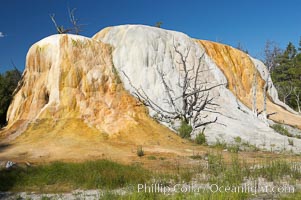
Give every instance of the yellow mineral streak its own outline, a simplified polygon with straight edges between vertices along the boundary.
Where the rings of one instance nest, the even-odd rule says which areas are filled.
[[[153,152],[155,148],[159,151],[170,152],[180,154],[182,148],[186,143],[167,128],[161,125],[149,117],[146,108],[124,89],[117,72],[114,68],[112,61],[112,50],[110,46],[97,41],[81,37],[66,35],[59,35],[33,45],[28,52],[25,71],[20,85],[8,112],[9,125],[0,134],[4,142],[9,142],[9,148],[4,152],[0,152],[0,159],[10,159],[39,161],[64,160],[75,160],[101,158],[105,156],[120,160],[125,159],[129,160],[138,144]]]
[[[59,37],[58,45],[52,44],[37,44],[32,47],[27,55],[26,72],[23,78],[23,85],[17,93],[11,106],[8,114],[9,126],[19,120],[31,121],[39,119],[51,119],[55,120],[67,118],[75,118],[80,119],[97,128],[101,131],[110,135],[118,132],[126,128],[137,124],[135,117],[141,115],[145,115],[145,108],[137,106],[138,103],[135,98],[130,95],[125,91],[113,66],[111,55],[112,50],[110,46],[94,40],[72,37],[65,35]],[[58,77],[53,77],[56,73]]]
[[[92,39],[68,35],[56,35],[49,38],[32,46],[27,54],[26,69],[8,112],[9,125],[0,134],[2,138],[6,139],[13,135],[18,136],[15,140],[9,140],[9,147],[0,153],[0,160],[50,161],[55,160],[72,160],[108,158],[131,161],[135,155],[137,145],[142,145],[148,153],[155,152],[166,153],[166,155],[191,155],[192,150],[190,144],[178,137],[166,127],[162,126],[148,116],[147,109],[139,104],[136,99],[125,90],[112,63],[112,47]],[[228,81],[228,87],[244,104],[251,108],[252,102],[252,79],[255,69],[254,64],[246,54],[229,46],[206,41],[197,41],[200,45],[204,46],[208,54],[216,63],[224,73]],[[300,127],[301,117],[296,115],[292,114],[268,100],[268,113],[278,112],[270,117],[274,120],[279,121]],[[264,84],[258,73],[258,98],[259,112],[262,107],[262,88]],[[109,28],[101,32],[105,35]],[[204,147],[197,147],[200,151]]]
[[[255,67],[254,64],[247,54],[239,50],[229,46],[209,41],[201,40],[196,41],[205,48],[207,53],[221,70],[222,70],[228,81],[228,88],[235,94],[238,99],[251,109],[252,109],[252,84]],[[275,104],[269,99],[267,99],[267,112],[272,113],[276,112],[277,113],[269,117],[272,119],[279,122],[284,123],[295,126],[301,127],[301,117],[293,114],[289,112],[281,107]],[[257,76],[257,102],[258,112],[262,111],[263,107],[263,87],[265,82],[260,76],[258,71]]]

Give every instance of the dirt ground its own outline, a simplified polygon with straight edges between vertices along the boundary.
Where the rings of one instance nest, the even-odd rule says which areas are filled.
[[[225,150],[202,145],[198,145],[190,141],[181,138],[167,128],[148,118],[149,119],[141,119],[139,124],[128,129],[121,133],[109,136],[92,127],[87,126],[85,123],[78,119],[66,119],[55,122],[50,119],[41,120],[34,123],[29,124],[26,131],[11,142],[5,143],[3,139],[0,148],[0,161],[13,161],[19,163],[26,162],[40,164],[56,161],[77,162],[88,160],[107,159],[126,164],[138,164],[148,169],[154,170],[172,170],[179,166],[187,168],[204,163],[206,155],[211,152],[221,153],[224,157],[226,161],[231,161],[231,154]],[[261,160],[282,159],[301,160],[300,156],[290,156],[268,152],[260,152],[239,152],[238,156],[243,160],[250,163],[260,162]],[[141,146],[145,155],[141,157],[137,156],[137,148]],[[2,136],[15,133],[14,129],[10,129],[10,133],[6,130],[2,131]],[[190,157],[198,155],[201,159],[193,159]]]

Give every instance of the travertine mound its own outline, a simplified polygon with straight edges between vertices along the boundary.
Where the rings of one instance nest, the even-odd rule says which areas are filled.
[[[37,149],[44,149],[46,155],[49,148],[45,147],[48,139],[54,152],[50,156],[62,158],[70,154],[58,156],[65,144],[72,149],[86,148],[84,152],[94,152],[97,145],[102,147],[103,152],[117,151],[118,147],[109,143],[113,141],[136,144],[150,144],[160,146],[159,150],[165,152],[167,148],[180,148],[183,141],[176,137],[165,127],[149,118],[157,114],[152,109],[142,106],[134,96],[138,89],[146,94],[156,104],[165,110],[179,109],[184,105],[180,97],[175,102],[175,106],[167,102],[166,86],[171,90],[174,96],[181,96],[182,90],[178,83],[183,79],[183,66],[180,55],[187,55],[187,66],[196,66],[200,64],[203,70],[198,75],[198,79],[208,83],[208,87],[214,85],[223,84],[210,91],[210,97],[214,98],[214,103],[219,105],[214,112],[206,111],[201,114],[208,120],[218,118],[217,123],[206,126],[205,134],[210,144],[220,139],[231,143],[238,135],[245,142],[269,149],[270,147],[281,150],[284,146],[296,151],[301,149],[301,140],[294,138],[294,146],[289,146],[287,137],[274,132],[265,121],[254,116],[251,110],[252,100],[252,80],[254,71],[258,70],[258,91],[257,96],[258,110],[262,110],[262,90],[266,74],[265,67],[261,62],[240,51],[228,46],[212,42],[195,40],[182,33],[151,27],[139,25],[122,25],[124,26],[109,27],[99,32],[91,39],[79,36],[69,35],[53,35],[38,42],[31,47],[27,55],[25,71],[9,109],[7,118],[9,122],[4,134],[7,140],[15,142],[15,149],[6,154],[14,155],[21,154],[25,149],[29,149],[31,155],[40,156],[32,149],[28,147],[34,143]],[[270,119],[301,127],[301,117],[295,113],[278,99],[278,95],[272,83],[269,83],[268,113],[278,112]],[[176,128],[178,121],[163,124],[171,129]],[[163,73],[166,85],[162,84],[162,79],[159,72]],[[72,151],[72,157],[77,154]],[[198,134],[198,129],[194,134]]]
[[[9,121],[8,125],[1,133],[1,142],[6,144],[1,146],[0,160],[21,160],[37,162],[56,160],[80,160],[105,158],[128,162],[131,161],[131,157],[136,155],[135,150],[138,145],[143,145],[144,150],[150,152],[161,152],[169,154],[180,154],[186,142],[178,137],[167,128],[148,117],[147,109],[140,104],[136,99],[125,90],[112,61],[112,46],[95,40],[75,35],[53,35],[38,42],[31,47],[27,55],[26,66],[22,79],[17,89],[12,103],[9,108],[7,117]]]
[[[233,138],[239,136],[244,140],[265,148],[269,148],[269,145],[276,146],[283,149],[283,145],[288,146],[288,141],[286,137],[274,132],[266,123],[253,115],[251,111],[252,99],[252,83],[254,71],[258,70],[257,77],[258,81],[257,90],[257,97],[258,111],[261,111],[263,102],[262,93],[266,72],[265,66],[259,61],[238,50],[228,46],[212,42],[195,40],[182,33],[144,26],[137,25],[109,27],[96,34],[93,38],[113,46],[113,61],[114,65],[119,72],[121,79],[127,90],[134,94],[137,88],[141,88],[155,103],[167,110],[172,110],[172,106],[166,102],[167,96],[166,90],[156,69],[163,71],[169,88],[176,94],[181,94],[181,88],[177,86],[179,75],[183,70],[183,65],[179,64],[180,60],[178,53],[174,50],[176,45],[179,51],[185,56],[189,49],[187,65],[192,65],[197,63],[201,55],[205,52],[203,64],[204,72],[200,74],[200,79],[208,82],[212,84],[226,84],[211,91],[211,96],[215,97],[215,102],[220,105],[216,110],[222,114],[209,113],[203,112],[204,116],[209,115],[208,119],[218,117],[218,123],[207,126],[206,131],[206,135],[210,141],[214,142],[216,138],[229,142],[233,141]],[[284,122],[291,125],[300,127],[301,117],[295,114],[290,108],[285,105],[278,99],[278,95],[271,81],[268,88],[268,113],[278,112],[270,117],[274,120]],[[178,101],[176,105],[179,109],[183,105]],[[157,114],[150,109],[150,115]],[[296,144],[301,142],[296,139]]]
[[[80,119],[90,126],[93,126],[105,133],[110,134],[116,133],[124,128],[136,123],[134,119],[142,110],[136,109],[137,101],[124,90],[117,72],[113,66],[111,54],[112,50],[110,46],[97,41],[79,36],[69,35],[53,35],[38,42],[31,47],[27,55],[26,64],[26,68],[21,82],[8,112],[8,116],[9,126],[20,120],[32,122],[38,119],[48,119],[59,120],[67,118],[75,118]]]

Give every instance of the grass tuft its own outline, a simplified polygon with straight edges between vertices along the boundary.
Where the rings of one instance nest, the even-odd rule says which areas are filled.
[[[179,134],[181,138],[189,139],[191,137],[191,133],[193,129],[192,130],[192,126],[188,124],[188,123],[183,120],[181,123],[181,125],[179,129],[178,130]]]
[[[151,177],[150,172],[138,166],[131,166],[119,164],[108,160],[98,160],[96,161],[89,161],[82,163],[70,163],[56,162],[45,165],[42,165],[25,168],[19,168],[8,170],[4,170],[0,171],[0,191],[6,191],[10,190],[15,191],[30,191],[34,190],[43,191],[53,188],[56,192],[60,191],[61,186],[68,186],[67,190],[79,189],[111,189],[123,187],[130,184],[136,184],[147,181]],[[63,187],[61,191],[64,191]]]
[[[277,132],[282,135],[283,135],[290,137],[294,137],[293,136],[286,128],[285,130],[285,126],[284,128],[281,124],[274,124],[270,127],[272,128]]]
[[[143,146],[138,146],[137,149],[137,156],[141,157],[144,156],[144,151],[142,147]]]

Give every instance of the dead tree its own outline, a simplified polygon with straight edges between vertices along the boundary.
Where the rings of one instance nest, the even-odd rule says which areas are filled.
[[[58,34],[63,34],[71,32],[71,29],[64,29],[64,28],[63,26],[59,26],[56,22],[55,18],[55,14],[50,14],[52,15],[49,15],[55,27]]]
[[[159,21],[157,23],[156,21],[155,27],[160,28],[161,28],[161,27],[163,23],[164,22]]]
[[[169,105],[172,109],[166,109],[154,102],[142,88],[138,88],[133,85],[128,75],[124,72],[123,73],[134,90],[134,94],[141,103],[150,108],[156,113],[154,117],[160,121],[169,123],[175,120],[182,120],[191,126],[193,130],[217,122],[217,117],[209,120],[207,117],[209,113],[214,113],[221,114],[216,109],[219,105],[214,102],[215,97],[209,94],[213,89],[225,84],[211,84],[207,81],[200,80],[201,74],[212,69],[204,69],[205,66],[203,61],[204,53],[199,57],[197,62],[188,65],[188,58],[190,54],[190,48],[186,48],[186,52],[182,53],[177,45],[173,44],[175,52],[179,57],[179,61],[176,62],[181,66],[178,76],[177,86],[181,91],[180,95],[176,95],[170,83],[166,78],[166,73],[157,66],[156,71],[160,78],[167,98],[164,99],[164,103]]]
[[[299,88],[295,87],[294,86],[293,92],[295,97],[296,105],[297,103],[298,112],[301,113],[300,105],[300,101],[301,91],[297,89]]]
[[[252,109],[253,113],[256,117],[258,116],[257,103],[257,69],[255,69],[253,76],[252,91],[253,94],[252,97],[253,95],[252,99],[253,97],[252,102]]]
[[[81,31],[82,33],[81,27],[83,26],[82,24],[78,24],[79,20],[80,19],[75,18],[75,14],[74,13],[76,9],[77,8],[73,8],[71,11],[70,8],[68,8],[69,18],[71,23],[73,27],[73,31],[77,36]]]
[[[270,71],[274,70],[277,64],[277,59],[280,54],[281,54],[281,50],[277,44],[275,42],[267,40],[264,49],[264,63],[269,69],[270,67]]]
[[[73,33],[78,35],[82,30],[81,31],[82,24],[78,24],[78,22],[79,20],[75,18],[75,12],[76,8],[73,8],[71,11],[69,7],[68,9],[68,13],[70,22],[72,25],[72,27],[71,28],[67,28],[65,29],[62,25],[58,25],[55,19],[55,14],[51,14],[50,17],[55,27],[58,34]]]
[[[292,94],[293,90],[293,86],[290,84],[286,85],[276,85],[277,90],[283,98],[283,103],[287,104],[286,103],[286,101],[288,97]]]
[[[267,119],[267,95],[268,87],[270,72],[268,68],[268,72],[266,76],[265,83],[263,89],[263,109],[262,113],[264,118]]]
[[[277,57],[278,57],[280,53],[280,49],[278,47],[274,42],[268,41],[267,41],[265,46],[264,53],[265,60],[265,64],[267,67],[267,73],[265,79],[265,83],[263,89],[263,109],[262,113],[264,118],[267,119],[268,114],[267,113],[267,95],[270,78],[270,73],[276,66]]]

